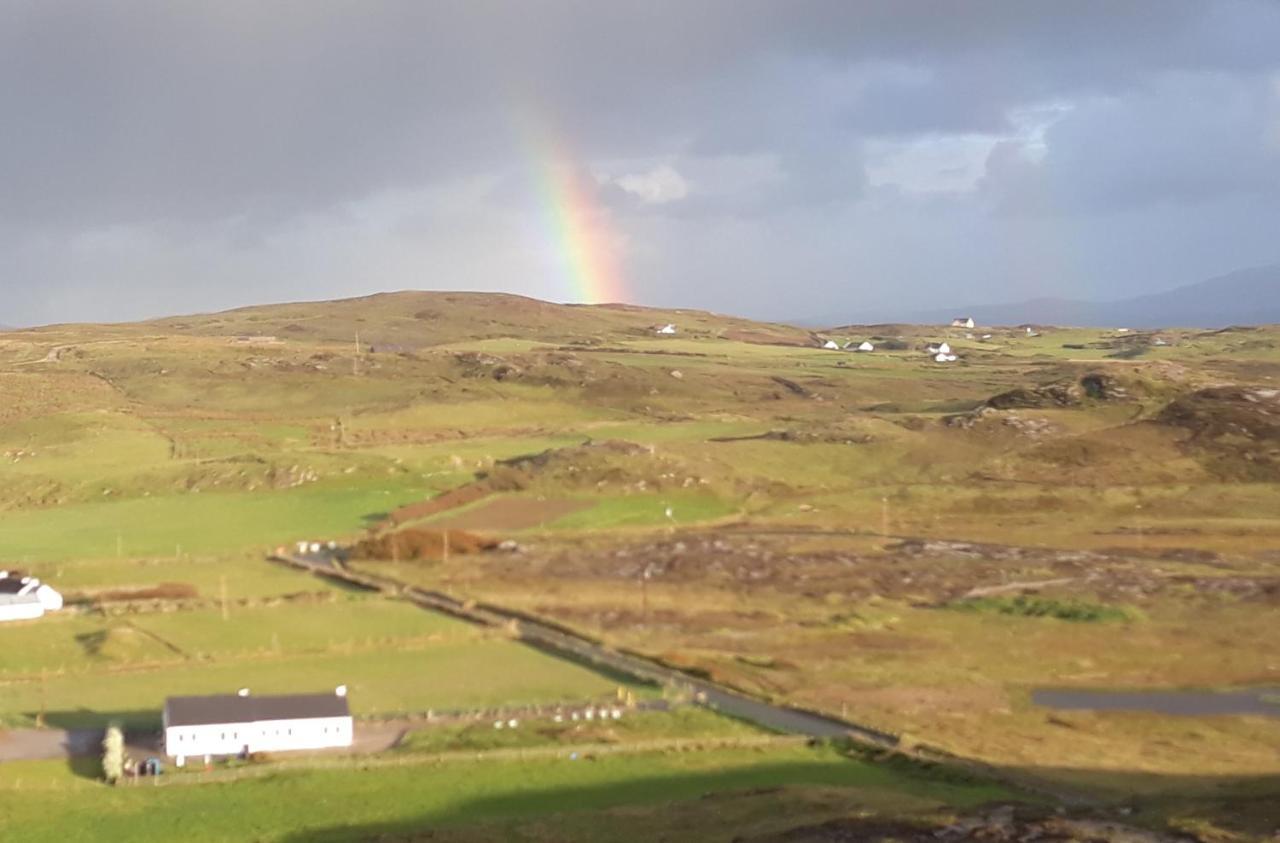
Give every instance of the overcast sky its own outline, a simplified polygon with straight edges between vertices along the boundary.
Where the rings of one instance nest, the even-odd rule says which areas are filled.
[[[560,301],[582,300],[582,288],[565,256],[545,182],[571,167],[590,203],[586,219],[597,247],[619,266],[628,300],[643,304],[703,307],[760,317],[879,318],[896,312],[1051,295],[1106,299],[1153,291],[1280,259],[1280,3],[1273,0],[924,1],[554,0],[91,2],[0,0],[0,324],[126,319],[282,300],[319,299],[406,288],[504,290]]]

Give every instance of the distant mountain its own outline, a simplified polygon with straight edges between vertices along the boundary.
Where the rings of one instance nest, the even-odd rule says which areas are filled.
[[[928,323],[948,322],[955,316],[972,316],[979,324],[998,325],[1037,324],[1108,327],[1196,327],[1213,328],[1231,325],[1280,323],[1280,264],[1242,270],[1164,292],[1109,302],[1092,302],[1055,298],[1041,298],[1011,304],[957,307],[914,314],[909,321]]]

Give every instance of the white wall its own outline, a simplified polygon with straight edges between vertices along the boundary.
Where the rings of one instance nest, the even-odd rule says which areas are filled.
[[[39,601],[34,599],[13,603],[0,603],[0,621],[23,620],[39,618],[44,614],[45,608]]]
[[[337,717],[190,726],[168,726],[165,730],[165,752],[170,756],[232,755],[241,753],[247,745],[250,752],[269,752],[351,746],[353,737],[352,717]]]

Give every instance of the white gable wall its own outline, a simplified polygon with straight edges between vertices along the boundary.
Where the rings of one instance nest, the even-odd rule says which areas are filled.
[[[239,754],[247,748],[249,752],[272,752],[296,750],[309,750],[351,746],[353,738],[353,722],[351,716],[327,718],[310,718],[227,724],[210,724],[186,726],[165,726],[165,751],[169,756],[178,757]]]
[[[45,606],[37,599],[32,597],[28,599],[21,599],[10,601],[0,602],[0,622],[4,621],[25,620],[40,618],[45,613]]]

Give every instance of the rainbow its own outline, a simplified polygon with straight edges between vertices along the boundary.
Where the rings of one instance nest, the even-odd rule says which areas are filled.
[[[555,244],[557,260],[564,277],[572,288],[570,298],[590,304],[625,302],[631,298],[620,268],[618,256],[620,238],[612,226],[606,209],[601,207],[595,197],[594,187],[564,142],[558,141],[542,122],[526,119],[521,134],[532,154],[538,204],[543,208],[548,238]]]

